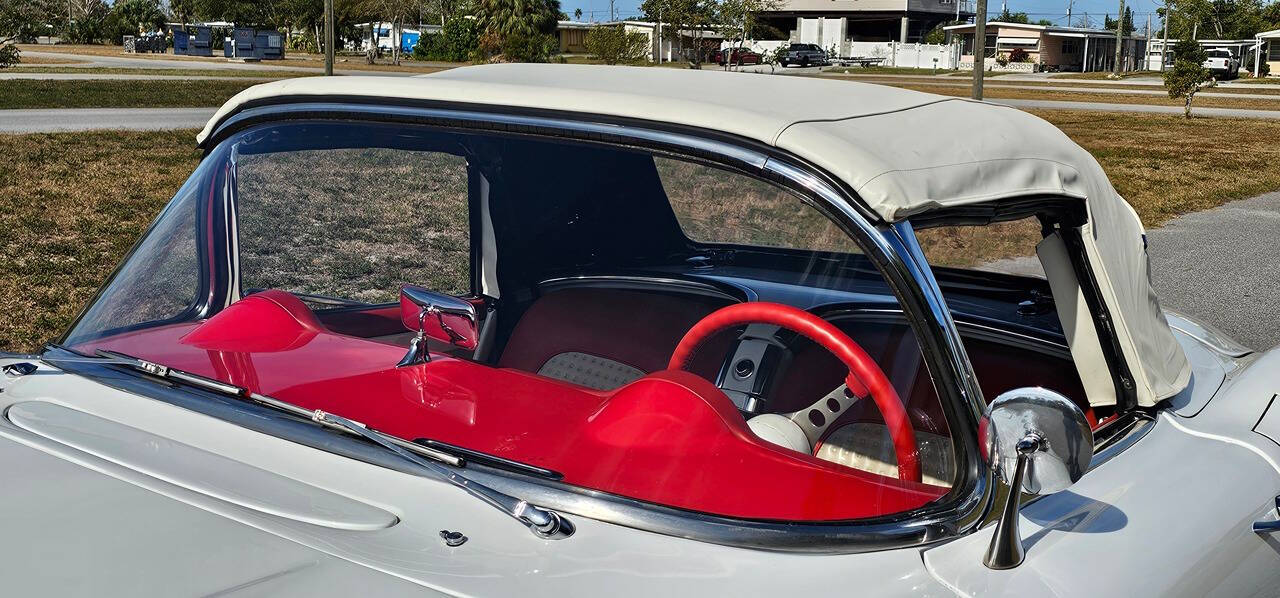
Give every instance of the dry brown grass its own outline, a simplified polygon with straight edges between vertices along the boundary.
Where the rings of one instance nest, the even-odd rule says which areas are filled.
[[[1063,91],[1059,93],[1091,93],[1105,97],[1122,94],[1099,92],[1094,90],[1122,90],[1138,92],[1148,92],[1155,91],[1165,94],[1163,87],[1154,85],[1115,83],[1101,83],[1094,80],[1007,81],[1006,81],[994,79],[983,86],[986,91],[1020,88],[1033,91],[1043,87],[1058,88],[1069,87],[1075,91]],[[920,78],[865,77],[832,75],[836,78],[893,86],[911,86],[948,87],[968,90],[970,83],[959,78],[939,81],[935,78],[924,79]],[[1242,88],[1227,86],[1219,86],[1206,90],[1211,93],[1250,94],[1273,96],[1280,101],[1280,88],[1274,89]],[[1145,93],[1154,97],[1167,97],[1167,95],[1157,96]]]
[[[262,81],[253,79],[235,80],[45,80],[15,79],[0,81],[0,109],[85,108],[121,107],[136,108],[175,107],[218,107],[237,93]]]
[[[195,131],[167,132],[104,132],[16,135],[0,135],[0,315],[0,348],[11,350],[33,349],[61,334],[163,206],[193,170],[201,154],[193,147]]]
[[[1148,95],[1109,93],[1089,93],[1085,91],[1062,91],[1025,88],[988,87],[984,91],[984,97],[988,99],[1017,99],[1155,105],[1182,107],[1182,100],[1170,98],[1166,95]],[[1193,107],[1206,107],[1263,110],[1280,110],[1280,101],[1270,99],[1207,97],[1200,96],[1195,101]],[[901,83],[876,81],[876,83],[942,95],[965,97],[969,96],[970,90],[965,86],[957,87],[923,83],[915,81]]]
[[[199,153],[192,148],[194,131],[170,132],[109,132],[0,136],[0,315],[0,350],[30,350],[61,333],[199,161]],[[1280,188],[1280,148],[1273,143],[1280,135],[1280,121],[1213,119],[1184,120],[1176,116],[1055,111],[1035,112],[1056,125],[1096,156],[1118,190],[1133,204],[1149,228],[1178,214],[1210,208],[1229,201]],[[764,198],[723,189],[723,181],[680,165],[663,164],[663,176],[687,177],[684,187],[697,193],[672,197],[691,224],[689,234],[707,239],[792,244],[777,231],[803,235],[818,246],[837,243],[802,210],[764,211]],[[1034,223],[1020,222],[1000,226],[952,230],[932,229],[920,233],[929,255],[941,264],[972,265],[1004,257],[1030,254],[1038,237]],[[279,195],[304,202],[310,193],[298,165],[285,165],[264,174],[263,183],[282,184],[290,190]],[[345,260],[354,264],[384,249],[355,246],[317,258]],[[384,171],[372,168],[361,171],[371,187]],[[367,220],[371,214],[356,210],[341,215],[342,219]],[[279,234],[306,239],[302,233],[284,227]],[[698,207],[693,204],[696,195],[711,196]],[[271,271],[287,274],[292,265],[280,265]],[[410,187],[396,192],[423,192]],[[336,166],[324,172],[342,174]]]
[[[321,76],[320,72],[308,70],[287,70],[279,69],[265,70],[207,69],[189,68],[185,69],[153,68],[80,67],[76,66],[28,66],[13,69],[14,73],[48,73],[94,75],[133,75],[202,78],[274,80],[278,79],[315,76]]]
[[[60,58],[33,56],[21,54],[20,59],[19,66],[24,65],[66,64],[82,63],[82,60],[66,58]]]

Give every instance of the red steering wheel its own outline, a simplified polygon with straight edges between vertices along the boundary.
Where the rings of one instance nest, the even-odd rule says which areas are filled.
[[[709,314],[692,327],[679,342],[668,364],[668,369],[684,369],[702,342],[718,331],[736,326],[757,323],[776,325],[798,333],[821,345],[842,361],[850,369],[846,381],[847,388],[856,395],[864,397],[869,394],[876,404],[887,426],[894,445],[900,479],[917,482],[922,481],[914,432],[900,397],[879,366],[857,343],[830,323],[806,311],[782,304],[766,302],[749,302],[727,306]]]

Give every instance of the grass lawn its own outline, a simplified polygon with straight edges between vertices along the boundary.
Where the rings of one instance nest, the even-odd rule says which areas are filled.
[[[59,58],[32,56],[24,54],[20,54],[19,61],[19,65],[32,65],[55,64],[66,64],[83,63],[84,61],[73,58]]]
[[[114,75],[142,75],[184,77],[214,77],[221,78],[278,79],[312,76],[320,76],[319,72],[308,70],[252,70],[230,69],[184,69],[162,68],[123,68],[101,67],[49,66],[18,66],[7,72],[14,73],[49,73],[97,75],[101,74]]]
[[[201,154],[193,148],[195,130],[166,132],[88,132],[0,136],[0,292],[0,350],[33,350],[63,331],[145,228],[195,167]],[[1147,227],[1155,227],[1175,216],[1280,188],[1279,149],[1272,140],[1280,137],[1280,121],[1217,119],[1185,120],[1177,116],[1040,110],[1035,113],[1058,126],[1099,160],[1119,192],[1134,205]],[[1015,224],[977,229],[965,239],[933,228],[920,234],[929,254],[951,264],[969,265],[1025,253],[1037,240],[1036,228]]]
[[[1111,79],[1112,72],[1106,71],[1095,71],[1091,72],[1061,73],[1050,75],[1051,79],[1086,79],[1101,80]],[[1121,73],[1120,78],[1123,79],[1135,77],[1157,77],[1161,76],[1161,71],[1134,71],[1130,72]]]
[[[7,350],[34,349],[62,332],[197,164],[201,153],[194,148],[195,130],[168,132],[88,132],[0,136],[0,261],[0,323],[0,348]]]
[[[1152,105],[1183,106],[1182,100],[1170,98],[1165,94],[1090,93],[1086,91],[1039,89],[1019,85],[1018,87],[984,87],[984,97],[988,99],[1017,99]],[[1192,107],[1209,107],[1266,110],[1280,110],[1280,95],[1277,99],[1263,98],[1234,98],[1197,96]],[[970,87],[917,81],[892,81],[876,80],[871,82],[943,95],[969,97]]]
[[[1159,85],[1114,83],[1104,83],[1093,80],[1051,80],[1047,81],[1007,80],[992,80],[983,85],[988,89],[1006,89],[1019,88],[1034,92],[1038,88],[1055,88],[1047,90],[1064,93],[1087,93],[1115,95],[1114,91],[1125,90],[1145,93],[1132,95],[1150,95],[1154,91],[1164,95],[1164,87]],[[848,75],[836,74],[833,78],[849,80],[860,80],[871,83],[898,86],[944,86],[967,89],[971,81],[967,78],[937,78],[930,80],[923,80],[919,78],[869,77],[861,79],[855,74]],[[1280,100],[1280,87],[1273,89],[1242,88],[1223,85],[1206,89],[1205,92],[1236,94],[1273,95]],[[1099,92],[1094,90],[1114,90],[1111,92]],[[1156,97],[1168,97],[1163,95]]]
[[[80,80],[71,81],[8,80],[0,82],[0,109],[41,108],[166,107],[216,107],[243,89],[262,82],[255,80],[240,81],[210,80]]]

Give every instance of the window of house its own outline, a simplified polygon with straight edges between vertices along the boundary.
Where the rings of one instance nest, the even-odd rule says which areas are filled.
[[[1079,46],[1076,40],[1070,39],[1066,39],[1062,41],[1062,53],[1064,54],[1073,55],[1079,53]]]

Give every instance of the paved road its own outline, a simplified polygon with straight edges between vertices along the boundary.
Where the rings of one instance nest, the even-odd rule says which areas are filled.
[[[92,109],[46,109],[24,110],[0,110],[0,133],[25,133],[92,130],[101,129],[159,130],[186,128],[202,128],[215,112],[216,108],[164,108],[142,109],[96,108]]]
[[[1280,230],[1280,191],[1230,203],[1214,209],[1184,215],[1148,232],[1148,248],[1153,284],[1163,306],[1211,324],[1250,347],[1264,350],[1280,343],[1280,244],[1275,243]],[[1036,258],[1015,258],[987,264],[986,269],[1027,275],[1044,276]]]

